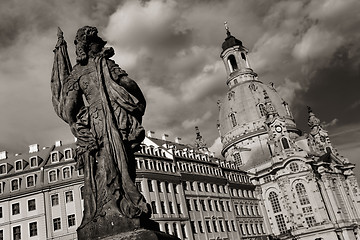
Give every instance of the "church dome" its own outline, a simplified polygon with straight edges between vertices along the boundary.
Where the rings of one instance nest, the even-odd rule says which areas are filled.
[[[265,130],[265,121],[266,117],[265,106],[265,99],[264,90],[265,90],[275,109],[279,116],[285,119],[286,124],[288,128],[296,128],[296,126],[290,111],[286,102],[281,98],[272,84],[268,85],[256,80],[249,81],[245,81],[231,87],[227,93],[227,94],[221,103],[219,116],[220,128],[219,128],[222,141],[225,150],[227,145],[229,145],[243,138]]]

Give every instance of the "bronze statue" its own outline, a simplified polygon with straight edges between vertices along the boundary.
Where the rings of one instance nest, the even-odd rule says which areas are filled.
[[[135,178],[135,163],[134,152],[138,151],[141,143],[145,136],[145,131],[141,125],[146,103],[142,92],[134,80],[111,59],[114,54],[114,49],[105,47],[106,42],[99,37],[96,27],[85,26],[77,31],[75,40],[77,63],[72,69],[62,32],[58,30],[58,41],[54,51],[55,55],[51,83],[51,88],[53,96],[53,104],[55,111],[59,117],[68,123],[73,134],[77,138],[76,161],[76,169],[84,168],[84,216],[78,230],[79,239],[91,239],[89,231],[106,231],[112,227],[108,225],[119,224],[118,228],[122,228],[121,232],[138,228],[140,219],[149,219],[151,212],[149,206],[134,184]]]

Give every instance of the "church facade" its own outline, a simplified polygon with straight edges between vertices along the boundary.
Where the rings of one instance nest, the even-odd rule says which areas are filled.
[[[224,63],[227,74],[226,83],[229,89],[223,100],[218,102],[219,108],[219,122],[218,126],[222,144],[222,154],[228,162],[234,163],[237,167],[249,173],[251,181],[256,185],[256,193],[261,202],[261,207],[267,231],[273,239],[285,239],[318,240],[322,239],[341,240],[359,239],[360,209],[360,198],[358,184],[353,172],[355,166],[345,158],[340,156],[331,143],[327,131],[322,128],[320,121],[308,106],[308,124],[310,128],[310,134],[304,134],[296,125],[288,103],[281,98],[272,83],[266,84],[259,80],[258,75],[251,69],[248,57],[248,50],[243,45],[241,41],[232,36],[227,26],[227,36],[222,46],[221,57]],[[243,230],[248,234],[248,229]]]

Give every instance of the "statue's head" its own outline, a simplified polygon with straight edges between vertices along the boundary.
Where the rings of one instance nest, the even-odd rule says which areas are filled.
[[[78,63],[83,65],[87,63],[89,56],[94,56],[102,51],[106,43],[106,41],[102,40],[97,34],[98,32],[96,27],[86,26],[81,28],[77,31],[77,33],[74,42],[76,46],[76,51],[77,59],[76,59]]]

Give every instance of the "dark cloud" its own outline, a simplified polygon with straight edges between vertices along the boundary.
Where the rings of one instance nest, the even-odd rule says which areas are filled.
[[[226,36],[222,22],[227,21],[232,34],[241,40],[250,51],[249,57],[251,65],[265,83],[274,82],[279,92],[290,104],[299,126],[308,131],[306,105],[310,105],[321,120],[327,123],[330,134],[335,133],[333,142],[352,155],[355,145],[349,142],[359,142],[350,130],[357,129],[360,118],[359,109],[359,46],[360,35],[357,29],[360,23],[358,12],[360,8],[358,0],[268,1],[208,0],[184,1],[164,0],[139,1],[101,0],[26,1],[12,0],[2,2],[0,13],[0,107],[1,111],[0,126],[0,147],[15,152],[29,144],[51,145],[57,139],[73,141],[67,125],[56,116],[52,109],[49,83],[57,25],[63,29],[71,58],[75,62],[73,40],[77,29],[85,25],[97,25],[100,34],[116,52],[114,59],[139,83],[147,99],[148,105],[144,121],[145,128],[156,131],[156,137],[166,133],[172,138],[179,136],[185,142],[192,143],[195,137],[194,126],[198,125],[208,145],[212,145],[218,136],[216,126],[218,111],[216,103],[226,92],[226,76],[224,67],[220,58],[221,44]]]

